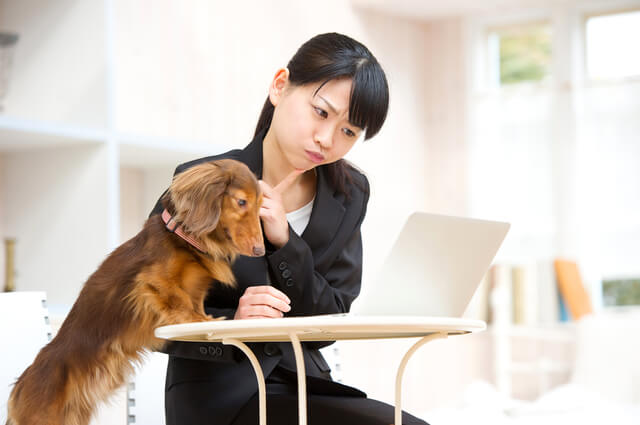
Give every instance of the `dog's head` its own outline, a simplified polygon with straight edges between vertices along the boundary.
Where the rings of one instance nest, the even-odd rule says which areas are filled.
[[[262,203],[262,196],[256,177],[246,165],[238,161],[228,159],[224,159],[196,165],[175,176],[169,189],[168,196],[171,205],[169,209],[175,220],[183,226],[185,232],[202,242],[209,254],[218,257],[240,254],[248,256],[263,256],[265,251],[259,215],[259,210]]]

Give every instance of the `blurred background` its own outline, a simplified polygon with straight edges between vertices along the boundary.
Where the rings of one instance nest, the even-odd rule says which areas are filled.
[[[487,332],[431,343],[413,357],[405,373],[404,407],[433,424],[480,422],[528,423],[542,419],[555,423],[638,422],[640,418],[640,343],[640,115],[640,0],[449,0],[337,0],[318,3],[292,1],[120,0],[0,0],[0,239],[0,264],[6,290],[45,292],[48,318],[54,334],[87,278],[111,250],[138,232],[158,197],[168,185],[177,163],[245,146],[250,141],[272,77],[304,41],[321,32],[342,32],[366,44],[387,72],[391,94],[389,117],[380,134],[367,142],[359,141],[347,157],[368,175],[373,190],[363,230],[364,260],[363,294],[378,271],[406,217],[415,210],[511,222],[512,228],[465,314],[488,322]],[[371,396],[393,404],[395,368],[412,341],[341,342],[326,349],[335,379],[361,388]],[[165,359],[154,357],[100,414],[95,424],[161,423]],[[19,328],[20,320],[2,319],[1,329]],[[5,382],[0,390],[0,419],[5,413]],[[2,341],[2,363],[12,350]],[[11,369],[2,376],[18,376]]]

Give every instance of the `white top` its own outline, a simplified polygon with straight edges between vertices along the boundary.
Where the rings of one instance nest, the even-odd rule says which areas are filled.
[[[179,324],[160,327],[155,329],[155,336],[159,338],[183,341],[221,341],[225,338],[236,338],[246,342],[261,341],[290,341],[290,333],[295,333],[301,341],[328,341],[350,339],[369,339],[419,337],[441,332],[450,335],[463,334],[485,330],[486,324],[482,321],[457,318],[414,316],[355,316],[347,314],[332,314],[328,315],[266,319],[226,320]]]
[[[289,223],[298,236],[302,234],[309,222],[312,209],[315,198],[315,196],[309,203],[298,209],[293,211],[286,214],[287,219]]]

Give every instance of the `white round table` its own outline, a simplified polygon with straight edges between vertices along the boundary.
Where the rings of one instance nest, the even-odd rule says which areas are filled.
[[[263,373],[257,359],[245,342],[277,342],[288,341],[292,343],[296,359],[298,381],[299,409],[299,424],[307,425],[305,372],[301,346],[301,341],[333,341],[340,340],[402,338],[417,337],[422,338],[409,349],[400,363],[396,377],[395,424],[401,424],[401,385],[403,372],[410,357],[420,346],[435,339],[481,331],[487,329],[484,321],[455,318],[414,316],[360,316],[344,314],[269,319],[225,320],[179,324],[160,327],[155,330],[156,337],[176,341],[220,342],[238,347],[247,355],[256,373],[259,391],[259,425],[266,425],[266,387]]]

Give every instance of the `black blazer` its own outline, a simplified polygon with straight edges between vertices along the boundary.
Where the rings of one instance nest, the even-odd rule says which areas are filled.
[[[286,294],[291,300],[291,310],[284,316],[304,316],[348,312],[352,302],[360,292],[362,268],[362,247],[360,226],[365,215],[369,194],[369,185],[365,176],[352,168],[348,168],[354,182],[348,186],[350,197],[335,191],[328,180],[326,167],[320,166],[317,170],[316,194],[309,223],[300,237],[290,228],[289,242],[277,251],[265,238],[266,255],[258,258],[239,256],[232,268],[237,281],[236,289],[214,283],[205,301],[205,311],[215,317],[224,316],[233,319],[240,297],[248,286],[266,284],[268,276],[272,285]],[[255,374],[248,360],[237,348],[216,343],[170,342],[161,350],[170,355],[165,390],[169,391],[173,385],[207,381],[220,391],[210,396],[217,418],[216,423],[229,423],[237,412],[258,390]],[[332,343],[329,342],[302,343],[306,370],[308,391],[323,394],[366,396],[361,391],[331,381],[328,366],[318,349]],[[266,378],[278,365],[295,373],[295,358],[290,343],[253,343],[249,345],[257,356]],[[230,158],[244,162],[260,179],[262,175],[262,142],[266,131],[261,131],[245,149],[199,159],[178,166],[175,175],[196,164],[217,159]],[[163,209],[159,200],[150,215],[160,213]]]

